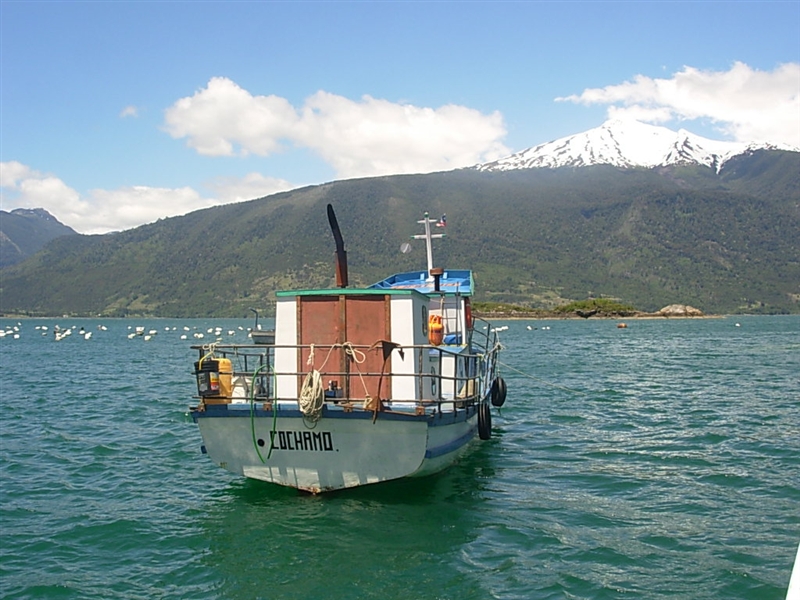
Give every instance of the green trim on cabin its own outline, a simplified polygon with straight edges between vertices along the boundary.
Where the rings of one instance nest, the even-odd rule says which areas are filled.
[[[335,288],[333,289],[301,290],[287,291],[276,291],[276,297],[319,296],[369,296],[373,295],[380,296],[408,296],[417,295],[426,300],[431,297],[413,289],[362,289]]]

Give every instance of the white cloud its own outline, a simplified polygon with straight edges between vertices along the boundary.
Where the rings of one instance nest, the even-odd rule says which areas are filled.
[[[1,206],[12,205],[16,208],[44,208],[61,222],[84,234],[96,234],[127,229],[168,217],[181,215],[203,208],[226,203],[259,197],[294,187],[286,181],[267,178],[253,172],[242,179],[230,178],[213,182],[209,187],[218,193],[216,198],[206,198],[191,187],[173,188],[162,188],[143,186],[132,186],[111,190],[93,189],[84,197],[55,176],[41,173],[15,161],[0,163],[0,182],[2,186]]]
[[[138,107],[131,105],[127,106],[121,111],[119,116],[122,118],[133,117],[138,117]]]
[[[498,158],[509,154],[509,150],[499,141],[506,133],[501,115],[496,112],[490,115],[485,115],[476,110],[456,105],[448,105],[435,109],[398,104],[365,96],[358,102],[324,92],[318,92],[307,100],[302,112],[302,119],[296,131],[295,141],[313,150],[334,167],[340,177],[358,177],[384,174],[424,172],[455,169]]]
[[[0,162],[0,188],[18,189],[19,183],[26,178],[31,172],[30,168],[16,161]]]
[[[188,145],[204,156],[271,155],[291,145],[312,150],[336,169],[338,177],[355,177],[385,174],[447,170],[498,158],[510,152],[500,141],[506,132],[500,113],[486,115],[464,106],[446,105],[435,110],[366,97],[356,101],[324,92],[315,93],[297,110],[286,99],[275,96],[254,96],[227,78],[215,78],[192,96],[180,99],[165,111],[165,128],[174,138],[185,138]],[[214,179],[204,184],[211,197],[207,197],[191,187],[171,188],[132,186],[109,190],[95,189],[81,194],[56,176],[45,174],[12,160],[1,164],[2,206],[45,209],[63,223],[82,233],[91,234],[122,230],[215,205],[253,199],[298,187],[285,180],[251,173],[242,178],[228,177]],[[138,117],[138,108],[130,104],[120,112],[120,118]]]
[[[254,96],[227,78],[215,78],[193,96],[180,99],[165,112],[165,129],[175,138],[186,138],[189,146],[206,155],[267,155],[280,151],[285,143],[311,149],[336,169],[337,177],[343,178],[452,169],[499,158],[510,151],[500,141],[506,133],[502,117],[498,112],[487,115],[463,106],[448,105],[435,109],[395,103],[366,96],[357,101],[321,91],[308,98],[302,107],[296,109],[285,99],[275,96]]]
[[[68,217],[75,211],[82,211],[87,209],[78,192],[68,186],[62,181],[56,177],[36,171],[16,161],[0,163],[0,186],[2,190],[2,206],[6,209],[7,204],[12,204],[18,208],[44,208],[62,222],[69,225]]]
[[[111,190],[94,189],[90,191],[87,202],[93,209],[75,215],[74,228],[83,233],[103,233],[113,230],[127,229],[168,217],[182,215],[195,210],[219,204],[216,200],[203,198],[197,191],[189,187],[175,188],[162,188],[143,186],[132,186]]]
[[[293,125],[297,120],[297,114],[287,100],[274,96],[253,96],[227,78],[218,77],[210,80],[206,88],[199,91],[193,96],[180,99],[165,112],[166,129],[173,138],[188,138],[188,145],[204,155],[218,156],[245,155],[252,152],[261,156],[279,151],[281,139],[290,137]]]
[[[265,177],[258,173],[251,173],[242,178],[223,177],[207,182],[204,186],[214,191],[219,202],[223,204],[249,200],[259,198],[298,187],[283,179]]]
[[[714,123],[719,130],[737,141],[785,143],[800,148],[800,63],[789,63],[778,66],[772,71],[759,71],[737,61],[728,71],[705,71],[688,66],[668,79],[659,79],[638,75],[630,81],[601,88],[586,89],[580,94],[555,99],[588,105],[607,104],[610,118],[635,118],[642,121],[663,123],[673,120],[707,119]]]

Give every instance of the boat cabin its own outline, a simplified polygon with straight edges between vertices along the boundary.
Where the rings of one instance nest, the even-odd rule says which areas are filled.
[[[297,397],[304,378],[293,374],[318,370],[326,387],[326,397],[359,400],[390,398],[395,402],[440,401],[470,395],[476,373],[474,355],[470,351],[472,323],[469,301],[472,291],[472,277],[469,271],[440,271],[434,280],[424,271],[396,274],[367,288],[277,292],[274,366],[278,393],[281,398]]]

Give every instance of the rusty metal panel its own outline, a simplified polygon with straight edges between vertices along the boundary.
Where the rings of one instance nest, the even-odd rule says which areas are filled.
[[[299,378],[298,386],[302,386],[304,375],[314,369],[319,370],[326,384],[328,379],[338,379],[339,376],[331,375],[326,378],[326,374],[344,371],[344,355],[341,348],[330,348],[334,345],[340,344],[344,336],[344,325],[341,321],[340,316],[339,296],[298,297],[298,343],[303,346],[298,354],[298,372],[304,374]],[[307,346],[315,344],[313,365],[308,365],[308,358],[311,350]]]
[[[347,296],[346,301],[347,340],[357,346],[371,346],[377,342],[390,339],[389,316],[389,296]],[[363,363],[350,365],[350,395],[355,398],[364,398],[368,392],[372,398],[387,397],[391,388],[388,374],[383,376],[382,381],[380,375],[366,375],[366,373],[380,374],[384,368],[384,359],[381,345],[365,352]],[[389,372],[391,361],[387,361],[385,368]]]
[[[383,347],[379,344],[374,350],[367,350],[370,346],[391,337],[390,299],[389,295],[342,295],[298,296],[298,343],[304,346],[315,344],[313,365],[307,365],[310,348],[302,348],[298,355],[299,386],[307,373],[314,369],[319,370],[325,384],[330,380],[338,380],[347,398],[364,399],[367,393],[373,398],[387,397],[391,389],[389,374],[391,360],[384,362]],[[360,351],[357,355],[359,362],[350,359],[341,347],[330,349],[332,345],[350,343]],[[379,375],[384,369],[388,372],[383,377]]]

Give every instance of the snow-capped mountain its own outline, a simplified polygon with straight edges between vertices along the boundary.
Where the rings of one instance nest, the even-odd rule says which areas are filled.
[[[699,164],[713,168],[718,171],[729,158],[758,149],[776,149],[798,151],[798,149],[783,145],[732,142],[712,140],[695,135],[683,129],[676,132],[666,128],[633,121],[609,120],[599,127],[575,135],[562,138],[533,147],[492,162],[474,166],[478,171],[503,171],[536,168],[576,167],[605,164],[621,167],[652,167],[679,164]]]

